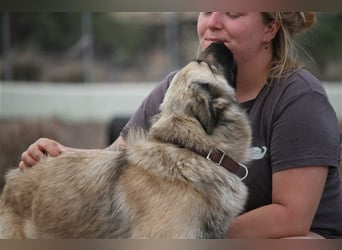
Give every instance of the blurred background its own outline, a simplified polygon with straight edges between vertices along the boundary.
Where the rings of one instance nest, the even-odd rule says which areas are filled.
[[[21,13],[1,13],[0,96],[0,189],[2,185],[2,174],[10,167],[16,167],[20,160],[21,153],[34,141],[40,137],[52,138],[68,146],[83,148],[104,148],[114,140],[129,117],[152,88],[156,84],[171,71],[176,70],[184,65],[195,56],[198,45],[196,31],[197,12],[131,12],[93,13],[89,12],[37,13],[19,12]],[[297,42],[304,49],[299,55],[309,68],[323,83],[340,120],[342,120],[342,13],[317,13],[318,23],[308,32],[298,37]]]

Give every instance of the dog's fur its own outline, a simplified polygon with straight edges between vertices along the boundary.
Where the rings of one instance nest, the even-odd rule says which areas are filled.
[[[248,160],[251,132],[246,114],[241,110],[234,96],[234,90],[228,83],[233,81],[234,62],[230,51],[221,45],[217,45],[208,49],[200,58],[191,62],[178,72],[173,79],[160,108],[160,113],[154,118],[152,126],[147,134],[138,130],[131,132],[127,139],[128,147],[118,152],[104,151],[96,153],[66,152],[55,158],[46,158],[32,168],[24,171],[12,170],[7,174],[0,205],[0,238],[225,238],[229,222],[242,211],[247,197],[247,189],[239,177],[190,149],[207,151],[218,148],[238,162],[244,162]],[[182,146],[173,143],[178,141]]]

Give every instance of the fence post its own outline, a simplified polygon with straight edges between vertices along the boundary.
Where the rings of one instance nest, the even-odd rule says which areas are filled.
[[[4,77],[6,81],[11,81],[12,79],[12,63],[11,46],[10,41],[11,43],[10,36],[10,24],[9,13],[3,13],[2,16],[2,36],[3,42],[4,62]]]

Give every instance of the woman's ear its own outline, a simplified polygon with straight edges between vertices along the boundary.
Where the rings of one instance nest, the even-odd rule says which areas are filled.
[[[280,26],[279,22],[277,22],[274,20],[265,25],[264,40],[265,43],[268,43],[272,41],[272,40],[276,35],[279,30]]]

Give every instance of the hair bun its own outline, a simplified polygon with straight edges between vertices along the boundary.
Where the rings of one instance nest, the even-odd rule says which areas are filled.
[[[278,12],[278,19],[284,28],[287,29],[290,34],[290,35],[294,35],[300,33],[305,30],[311,27],[316,21],[316,16],[314,12]]]
[[[306,28],[309,28],[315,24],[316,20],[316,16],[314,12],[298,12],[303,16],[303,20],[305,24]]]

